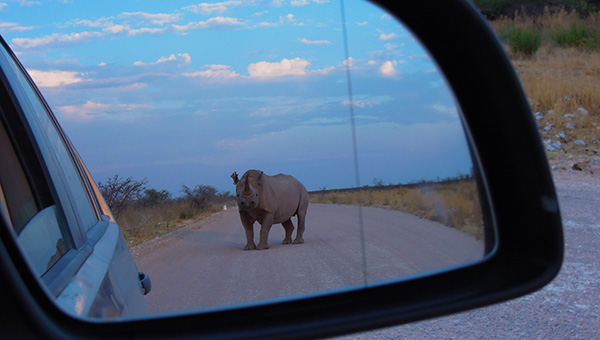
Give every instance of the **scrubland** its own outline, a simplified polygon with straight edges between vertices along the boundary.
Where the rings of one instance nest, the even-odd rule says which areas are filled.
[[[188,225],[196,221],[201,220],[215,213],[223,210],[223,204],[212,204],[208,207],[200,209],[194,207],[187,202],[173,201],[159,204],[151,207],[133,205],[126,207],[122,214],[118,216],[117,221],[126,240],[129,246],[134,246],[155,238],[165,235]],[[234,206],[233,202],[228,206]]]
[[[388,186],[366,187],[354,190],[328,190],[310,193],[310,203],[358,205],[365,206],[385,208],[401,211],[427,219],[439,222],[443,224],[466,232],[478,238],[483,238],[483,221],[476,182],[471,178],[439,182],[415,184],[404,186],[400,185]]]
[[[517,12],[512,18],[502,17],[490,22],[492,26],[505,46],[528,98],[548,155],[555,168],[566,168],[593,173],[600,170],[600,158],[598,154],[600,147],[600,12],[593,12],[582,15],[575,11],[553,10],[547,8],[539,15],[527,15]]]

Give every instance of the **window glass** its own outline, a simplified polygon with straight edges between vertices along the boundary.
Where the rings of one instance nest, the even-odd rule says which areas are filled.
[[[23,249],[29,262],[37,275],[41,276],[57,262],[67,251],[67,246],[63,238],[57,218],[56,206],[54,205],[43,210],[36,214],[22,230],[18,237],[19,242]]]
[[[5,69],[7,77],[18,99],[36,139],[53,182],[61,201],[69,224],[74,223],[80,225],[86,232],[99,220],[91,203],[90,199],[79,172],[73,160],[71,153],[55,123],[49,115],[43,103],[20,69],[14,62],[6,50],[2,49],[0,56],[0,61]]]
[[[25,255],[35,274],[41,276],[57,262],[67,251],[71,245],[70,235],[61,229],[55,204],[40,211],[33,192],[9,138],[3,125],[0,123],[0,158],[2,162],[0,169],[0,207],[1,211],[10,221]]]
[[[26,223],[39,211],[33,195],[10,141],[1,123],[0,126],[0,159],[2,159],[2,165],[0,168],[0,185],[3,207],[7,212],[15,232],[19,233]]]

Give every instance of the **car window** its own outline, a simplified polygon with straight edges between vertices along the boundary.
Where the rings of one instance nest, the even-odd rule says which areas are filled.
[[[82,176],[75,162],[72,154],[55,122],[49,114],[43,101],[5,49],[0,51],[0,61],[5,70],[5,74],[15,94],[38,145],[57,193],[64,205],[67,220],[73,225],[77,225],[81,227],[84,233],[96,224],[99,219],[93,207],[89,194],[84,184]]]
[[[0,124],[0,159],[2,159],[2,165],[0,168],[0,185],[2,192],[1,196],[4,208],[6,212],[10,212],[9,218],[16,233],[19,233],[25,225],[39,210],[39,209],[25,175],[20,165],[11,143],[2,124]]]
[[[36,275],[41,276],[51,268],[72,246],[69,232],[58,222],[61,220],[57,214],[56,205],[52,205],[45,207],[39,207],[33,191],[17,157],[3,125],[0,123],[0,158],[3,162],[0,172],[0,200],[2,204],[0,208],[10,221],[26,258]]]

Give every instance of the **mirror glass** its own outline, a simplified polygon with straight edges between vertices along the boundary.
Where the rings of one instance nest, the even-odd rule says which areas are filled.
[[[339,1],[317,0],[269,1],[226,1],[213,3],[148,1],[56,2],[21,6],[15,2],[4,6],[1,32],[35,81],[103,192],[112,183],[140,184],[137,191],[121,205],[108,201],[139,269],[152,279],[152,291],[145,297],[148,312],[157,313],[228,306],[373,285],[473,263],[485,257],[485,233],[476,170],[455,99],[437,65],[410,32],[394,18],[370,2],[347,1],[343,13]],[[274,222],[268,234],[268,250],[243,250],[263,247],[260,221],[266,224]],[[254,222],[253,244],[249,243],[241,220]],[[290,239],[282,226],[291,218],[294,228]],[[298,217],[305,222],[303,238],[297,237]],[[294,176],[298,183],[278,173]],[[259,171],[243,176],[251,168]]]

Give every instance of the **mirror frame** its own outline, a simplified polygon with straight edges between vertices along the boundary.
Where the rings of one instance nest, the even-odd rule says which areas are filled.
[[[194,313],[188,312],[144,319],[111,321],[85,321],[71,317],[59,310],[27,268],[6,226],[0,226],[0,277],[4,302],[0,310],[0,318],[5,330],[21,337],[110,339],[127,337],[178,338],[301,338],[330,336],[411,322],[504,301],[535,291],[552,280],[560,270],[563,254],[563,237],[558,202],[546,156],[526,97],[504,49],[479,12],[467,0],[448,0],[431,3],[426,1],[398,2],[391,0],[376,2],[402,22],[424,45],[445,75],[461,107],[466,130],[478,158],[480,169],[485,181],[489,206],[497,229],[498,243],[494,253],[485,260],[470,266],[358,290],[271,303]]]

